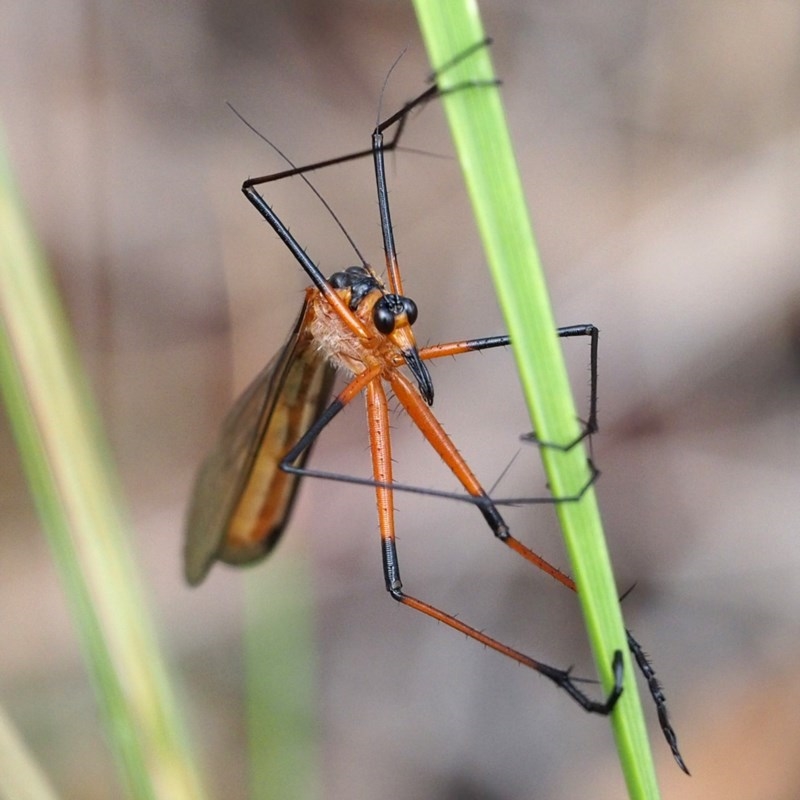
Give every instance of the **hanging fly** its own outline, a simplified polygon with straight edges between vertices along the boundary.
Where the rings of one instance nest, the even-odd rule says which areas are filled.
[[[396,147],[410,112],[442,94],[435,83],[374,128],[371,148],[297,168],[279,151],[292,168],[243,182],[243,193],[287,247],[310,279],[302,308],[286,344],[243,393],[224,422],[220,438],[198,473],[188,516],[184,571],[190,584],[200,584],[216,560],[235,565],[251,563],[271,552],[287,524],[301,476],[314,476],[373,486],[376,496],[386,589],[396,601],[427,615],[550,679],[588,712],[609,715],[623,691],[623,653],[615,651],[612,662],[613,685],[606,697],[597,701],[586,694],[567,670],[550,666],[495,639],[446,612],[408,593],[401,579],[395,533],[394,492],[400,490],[450,497],[450,493],[433,491],[394,482],[387,388],[441,459],[453,473],[498,540],[569,589],[577,590],[572,579],[514,537],[500,512],[433,413],[434,387],[426,361],[509,345],[509,336],[491,336],[423,347],[417,345],[413,329],[419,313],[415,302],[404,294],[390,214],[383,155]],[[345,233],[361,261],[326,278],[259,192],[261,185],[297,175],[308,183],[305,173],[369,156],[374,164],[387,277],[384,282]],[[315,439],[340,412],[359,394],[365,393],[373,478],[367,481],[306,468],[306,462]],[[588,337],[590,344],[591,393],[589,414],[580,436],[561,449],[569,449],[597,430],[597,330],[591,323],[558,328],[559,337]],[[663,694],[642,649],[628,632],[628,644],[646,677],[657,706],[662,729],[680,766],[687,772],[666,714]],[[576,497],[535,499],[528,502],[569,502],[577,500],[598,474],[590,464],[590,479]],[[331,400],[336,371],[350,375],[349,383]],[[480,42],[453,61],[461,61],[488,43]],[[467,84],[457,90],[481,90],[485,84]],[[384,142],[384,132],[393,128],[392,139]],[[325,207],[330,206],[309,183]]]

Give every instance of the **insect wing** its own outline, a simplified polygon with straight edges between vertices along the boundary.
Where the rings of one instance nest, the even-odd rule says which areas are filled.
[[[245,390],[225,419],[219,439],[198,472],[187,520],[185,552],[185,573],[189,584],[196,585],[203,580],[216,559],[235,564],[249,563],[266,555],[276,543],[288,519],[298,485],[298,476],[282,472],[279,468],[279,461],[327,405],[336,373],[308,335],[306,322],[311,309],[307,301],[286,344]]]

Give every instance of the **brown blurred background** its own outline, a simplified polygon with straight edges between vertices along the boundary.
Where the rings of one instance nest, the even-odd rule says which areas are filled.
[[[800,378],[800,5],[793,2],[507,2],[483,8],[559,323],[593,322],[601,328],[599,494],[620,588],[638,583],[625,605],[627,620],[654,660],[693,779],[675,768],[646,701],[665,798],[795,798],[800,796],[798,697]],[[387,112],[420,90],[428,67],[409,5],[395,2],[201,2],[117,4],[43,1],[2,5],[0,112],[17,179],[55,270],[110,434],[135,524],[137,549],[169,657],[181,678],[193,736],[217,797],[244,796],[240,647],[242,573],[217,567],[202,588],[189,591],[179,575],[182,521],[192,477],[232,398],[283,343],[307,280],[238,191],[244,177],[282,169],[282,163],[225,108],[226,100],[300,163],[368,146],[383,79],[404,47],[383,102]],[[264,573],[309,553],[314,577],[321,778],[325,798],[617,798],[624,794],[607,723],[588,717],[546,682],[386,599],[370,490],[307,481],[287,536]],[[0,697],[65,798],[114,797],[112,767],[98,732],[95,707],[59,586],[3,420],[2,483]],[[400,553],[407,587],[544,660],[591,674],[592,666],[574,599],[494,544],[476,512],[447,501],[399,497]],[[440,109],[430,108],[412,121],[405,144],[449,158],[400,153],[390,160],[392,207],[408,293],[421,305],[416,335],[424,343],[503,332]],[[488,486],[520,448],[517,436],[528,428],[509,352],[436,364],[437,413]],[[343,238],[306,188],[281,183],[265,195],[327,274],[354,261]],[[317,174],[313,179],[366,254],[380,264],[380,238],[370,164]],[[356,474],[369,471],[360,401],[321,440],[315,463]],[[401,416],[396,418],[398,478],[449,489],[452,482]],[[560,564],[565,562],[551,510],[508,514],[518,536]],[[497,493],[529,491],[536,454],[524,451]],[[585,346],[566,343],[580,402],[588,395]]]

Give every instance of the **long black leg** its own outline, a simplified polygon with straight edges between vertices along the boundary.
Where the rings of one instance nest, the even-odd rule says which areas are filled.
[[[361,158],[374,155],[374,145],[369,149],[299,167],[293,166],[289,169],[263,176],[245,180],[242,185],[242,192],[273,229],[301,266],[317,289],[331,299],[333,294],[329,283],[319,268],[308,255],[256,188],[260,185]],[[382,145],[381,151],[396,148],[402,134],[408,114],[412,109],[427,102],[439,93],[437,86],[433,86],[405,105],[401,115],[394,115],[390,121],[398,123],[394,136],[389,143]],[[329,209],[326,202],[312,186],[312,189]],[[290,164],[289,159],[267,140]],[[384,230],[386,224],[382,213],[381,218]],[[384,181],[384,197],[386,192]],[[357,252],[354,243],[350,240]]]
[[[295,463],[305,451],[309,449],[317,438],[332,420],[346,406],[339,394],[284,457],[279,464],[280,470],[302,477],[308,477],[373,488],[377,488],[383,485],[372,479],[313,469],[306,466],[296,466]],[[468,503],[483,509],[500,506],[548,505],[563,503],[578,502],[601,473],[590,463],[591,474],[588,482],[573,495],[558,497],[526,497],[492,498],[434,489],[408,484],[393,482],[384,486],[404,493],[417,494]],[[484,511],[484,517],[492,513]]]
[[[340,394],[281,461],[281,469],[292,474],[365,486],[376,487],[375,480],[312,469],[304,466],[298,467],[294,463],[312,444],[317,437],[344,405],[340,400]],[[471,352],[476,352],[510,345],[510,337],[506,335],[497,335],[432,346],[421,350],[420,356],[424,361]],[[579,501],[601,474],[590,460],[590,476],[585,484],[573,495],[558,497],[522,497],[492,498],[490,502],[495,506],[518,506],[566,503]],[[596,390],[598,329],[590,323],[557,328],[558,337],[591,336],[592,344],[591,348],[592,360],[590,370],[592,378],[589,420],[593,420],[596,431],[596,409],[597,405]],[[393,489],[407,493],[420,494],[465,502],[484,507],[489,500],[464,494],[437,490],[408,484],[392,483]]]
[[[395,150],[398,146],[410,113],[443,95],[464,89],[497,85],[494,81],[486,82],[470,82],[459,84],[442,91],[435,82],[436,78],[435,74],[428,79],[434,84],[409,101],[408,101],[397,111],[377,125],[374,132],[382,134],[390,128],[396,126],[389,141],[381,141],[381,148],[385,153]],[[301,166],[293,166],[289,169],[249,179],[244,182],[243,189],[303,174],[328,167],[345,163],[374,155],[374,146],[366,149]],[[487,39],[473,45],[439,70],[439,75],[451,66],[467,57],[476,51],[491,44],[491,40]]]
[[[243,193],[275,231],[302,267],[317,288],[330,297],[330,288],[324,276],[257,190],[256,186],[369,156],[374,157],[381,223],[384,240],[384,247],[392,292],[401,294],[401,287],[389,211],[384,165],[384,152],[394,150],[398,145],[410,112],[444,93],[434,84],[402,107],[399,111],[377,125],[373,134],[371,148],[298,167],[292,165],[290,169],[259,177],[247,179],[242,185]],[[470,47],[447,65],[445,69],[490,43],[489,39]],[[448,93],[465,89],[497,84],[491,83],[473,82],[447,88]],[[388,142],[384,141],[383,132],[396,125],[392,138]],[[277,150],[287,161],[291,162]]]
[[[535,442],[540,446],[565,452],[570,450],[586,438],[597,432],[598,428],[597,407],[598,363],[599,329],[591,324],[583,324],[558,328],[558,335],[563,338],[581,336],[590,336],[590,402],[589,415],[578,436],[566,444],[541,441],[534,432],[527,434],[522,438]]]
[[[542,442],[533,433],[527,434],[524,438],[534,441],[541,446],[567,451],[574,447],[585,438],[597,432],[598,428],[598,416],[597,412],[598,398],[598,369],[599,329],[591,323],[580,324],[560,327],[556,330],[559,338],[585,337],[590,337],[590,401],[588,418],[579,435],[569,443],[565,444]],[[424,348],[420,354],[423,359],[431,359],[510,345],[510,336],[492,336]]]
[[[327,295],[331,292],[331,288],[327,280],[316,264],[314,263],[277,215],[256,190],[246,182],[242,188],[244,194],[273,229],[301,266],[317,289]]]

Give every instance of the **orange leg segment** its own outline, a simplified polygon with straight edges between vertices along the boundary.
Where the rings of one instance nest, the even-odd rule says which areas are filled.
[[[389,375],[393,391],[414,422],[437,453],[462,484],[468,493],[475,497],[483,498],[484,502],[478,506],[497,538],[518,554],[568,588],[575,591],[574,580],[512,536],[506,523],[439,422],[417,393],[412,385],[402,373],[395,371]]]
[[[622,692],[623,664],[621,651],[615,651],[612,666],[615,680],[612,690],[604,701],[594,701],[579,689],[568,671],[549,666],[494,639],[441,610],[404,592],[400,576],[394,529],[391,450],[388,403],[385,390],[380,380],[374,380],[367,387],[367,411],[382,548],[384,573],[387,590],[395,600],[441,622],[503,655],[547,677],[563,689],[588,712],[606,715],[610,713]],[[387,376],[398,398],[412,416],[436,451],[448,464],[471,494],[486,497],[486,504],[479,506],[498,537],[507,540],[510,536],[507,527],[476,479],[460,456],[449,438],[405,377],[396,372],[392,372]],[[518,543],[521,550],[528,550]]]

